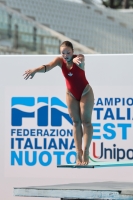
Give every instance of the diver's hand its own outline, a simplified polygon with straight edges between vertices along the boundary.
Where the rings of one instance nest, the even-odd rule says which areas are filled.
[[[28,71],[27,69],[23,75],[25,80],[29,79],[27,78],[32,79],[33,78],[36,72],[36,70],[34,69],[29,69]]]
[[[80,56],[79,58],[78,56],[73,59],[73,63],[77,64],[78,66],[81,62]]]
[[[83,54],[78,54],[80,55],[76,55],[78,56],[74,58],[73,61],[74,63],[81,66],[84,65],[84,61],[85,59]]]

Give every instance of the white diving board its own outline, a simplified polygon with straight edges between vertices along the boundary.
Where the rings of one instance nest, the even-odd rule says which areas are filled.
[[[60,185],[42,186],[22,187],[14,188],[14,196],[25,197],[40,197],[49,198],[47,197],[54,198],[60,198],[61,200],[72,199],[86,199],[97,200],[109,199],[116,200],[133,200],[133,182],[93,182],[91,183],[75,183]]]

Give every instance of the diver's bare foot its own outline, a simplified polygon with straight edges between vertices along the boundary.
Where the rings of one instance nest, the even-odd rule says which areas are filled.
[[[76,165],[82,165],[82,159],[83,151],[81,150],[79,151],[77,151],[76,154],[77,154],[76,157]]]
[[[88,165],[89,161],[89,151],[85,150],[84,152],[83,150],[83,158],[82,165]]]

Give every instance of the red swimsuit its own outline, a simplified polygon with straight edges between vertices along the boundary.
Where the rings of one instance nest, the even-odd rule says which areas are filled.
[[[87,79],[86,79],[84,70],[80,69],[74,62],[73,65],[72,69],[68,69],[66,65],[66,63],[63,59],[62,66],[62,72],[65,78],[67,87],[68,89],[77,100],[80,101],[83,91],[88,83]]]

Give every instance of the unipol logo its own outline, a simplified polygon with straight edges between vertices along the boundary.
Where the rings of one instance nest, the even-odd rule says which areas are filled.
[[[50,97],[36,97],[38,98],[32,97],[12,97],[11,102],[11,125],[14,126],[22,126],[23,124],[23,119],[26,118],[36,118],[36,122],[38,126],[49,126],[47,125],[56,126],[62,126],[62,119],[65,118],[71,125],[72,123],[72,121],[68,113],[67,112],[67,107],[64,103],[63,101],[56,97],[48,98]],[[50,121],[49,118],[49,114],[50,116]]]

